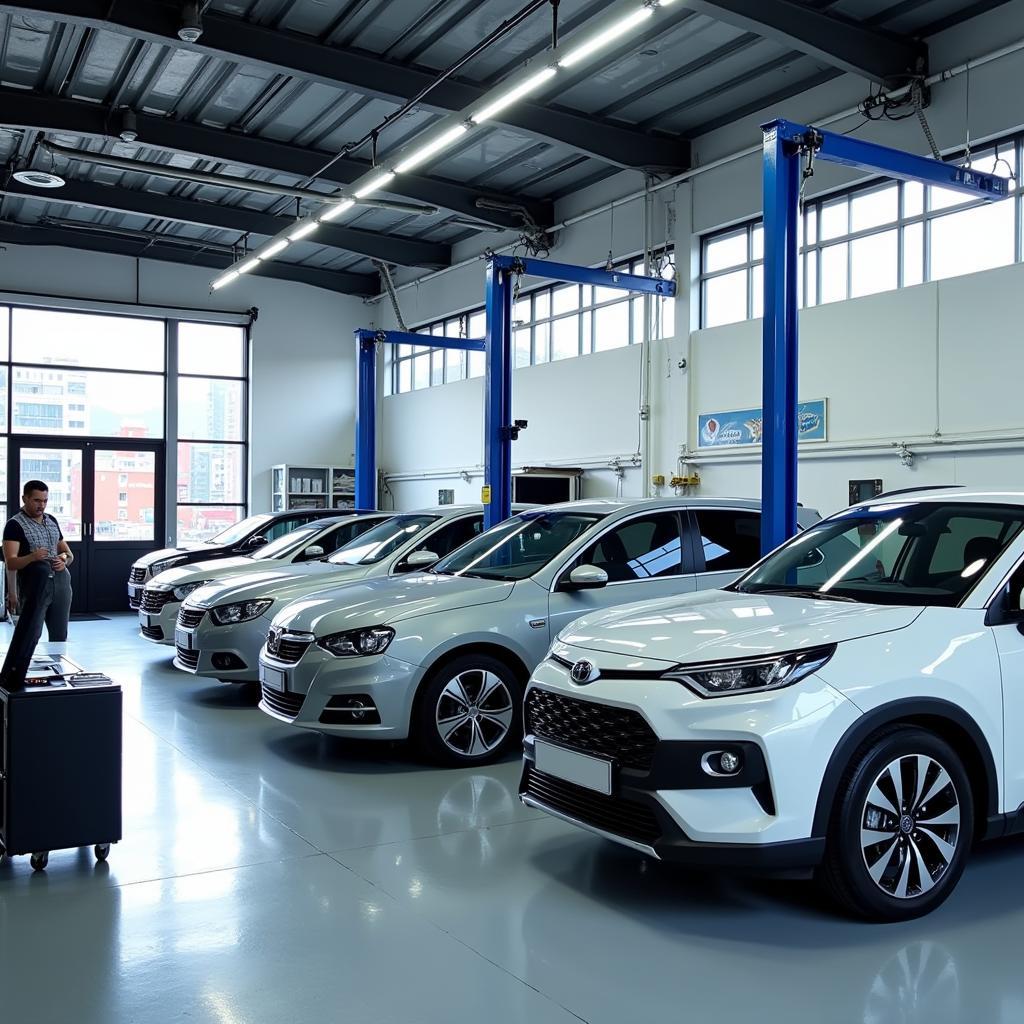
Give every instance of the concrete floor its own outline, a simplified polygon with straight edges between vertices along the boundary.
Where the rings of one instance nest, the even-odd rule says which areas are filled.
[[[210,1022],[220,1024],[344,1021],[348,1024],[637,1022],[663,1020],[724,1024],[753,1021],[819,1024],[1018,1024],[1024,1017],[1024,976],[1018,961],[1024,914],[1024,842],[1017,840],[979,850],[951,902],[929,918],[902,926],[866,926],[834,918],[807,884],[733,880],[674,871],[523,808],[515,797],[519,766],[513,761],[482,771],[440,771],[423,767],[401,750],[341,744],[277,725],[255,709],[255,690],[196,680],[171,668],[167,651],[140,641],[127,614],[105,622],[72,623],[70,654],[88,668],[108,671],[125,689],[125,838],[99,866],[88,851],[54,852],[46,873],[33,875],[25,857],[0,863],[0,1020],[21,1024]]]

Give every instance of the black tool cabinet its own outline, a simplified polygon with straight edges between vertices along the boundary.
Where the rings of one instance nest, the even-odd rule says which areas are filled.
[[[105,861],[111,845],[121,839],[122,694],[119,686],[101,674],[72,671],[54,677],[45,684],[9,692],[0,687],[0,850],[9,856],[30,855],[36,871],[46,867],[49,851],[93,845],[96,858]]]

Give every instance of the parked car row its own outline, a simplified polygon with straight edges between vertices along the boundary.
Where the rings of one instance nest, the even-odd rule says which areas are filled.
[[[225,680],[260,680],[262,712],[295,727],[346,737],[411,740],[434,761],[452,766],[485,764],[524,743],[523,802],[655,858],[712,866],[814,871],[848,911],[877,920],[906,919],[933,910],[955,887],[973,839],[1024,831],[1024,758],[1014,741],[1024,717],[1024,493],[938,490],[878,497],[821,521],[813,510],[800,509],[801,534],[759,561],[760,514],[757,502],[729,499],[583,501],[526,509],[484,533],[480,507],[429,509],[406,514],[355,513],[308,525],[241,558],[202,561],[156,574],[145,587],[139,613],[144,637],[170,642],[169,608],[180,602],[173,630],[176,667]]]

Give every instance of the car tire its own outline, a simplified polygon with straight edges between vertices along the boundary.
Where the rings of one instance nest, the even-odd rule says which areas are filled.
[[[482,654],[468,654],[456,658],[430,674],[421,687],[413,717],[414,739],[421,752],[432,762],[447,766],[469,766],[487,764],[499,759],[522,740],[522,706],[523,688],[512,668],[496,658]]]
[[[974,812],[970,782],[960,757],[946,741],[924,729],[900,725],[878,737],[856,755],[841,782],[826,836],[826,849],[818,878],[838,906],[853,917],[882,922],[909,920],[929,913],[946,900],[960,879],[973,840]]]

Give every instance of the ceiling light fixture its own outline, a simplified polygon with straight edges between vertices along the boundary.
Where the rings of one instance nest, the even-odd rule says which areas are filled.
[[[135,111],[127,107],[121,108],[121,127],[118,134],[119,139],[125,143],[134,143],[138,137],[138,132],[137,117]]]
[[[199,6],[199,0],[185,0],[182,11],[182,20],[177,32],[178,38],[183,42],[195,44],[203,34],[202,18]]]
[[[469,128],[466,124],[462,123],[454,126],[433,140],[412,153],[396,165],[395,169],[397,173],[405,173],[418,166],[465,135]]]
[[[255,254],[256,258],[261,261],[268,260],[285,249],[290,243],[287,238],[283,238],[272,243],[262,250]]]
[[[559,67],[569,68],[590,56],[600,49],[626,34],[653,15],[655,8],[644,6],[613,23],[558,59]]]
[[[231,283],[240,276],[240,272],[237,270],[233,270],[212,282],[211,286],[211,290],[217,290]]]
[[[14,172],[12,176],[17,181],[30,187],[42,189],[56,189],[66,185],[65,179],[56,173],[30,169],[23,169]]]
[[[319,222],[322,223],[331,221],[335,219],[355,205],[353,200],[347,199],[339,203],[329,206],[325,212],[319,218]]]
[[[362,198],[386,186],[395,176],[395,172],[391,171],[384,171],[366,183],[354,192],[354,195],[357,199]]]
[[[260,260],[256,258],[252,258],[236,268],[239,275],[249,272],[258,267]]]
[[[303,222],[292,231],[287,237],[292,242],[296,242],[307,237],[315,232],[319,226],[318,222],[314,220],[308,220]]]
[[[538,89],[558,73],[554,66],[549,66],[530,76],[518,85],[501,95],[479,111],[471,115],[471,119],[474,123],[479,124],[496,116],[521,98]]]

